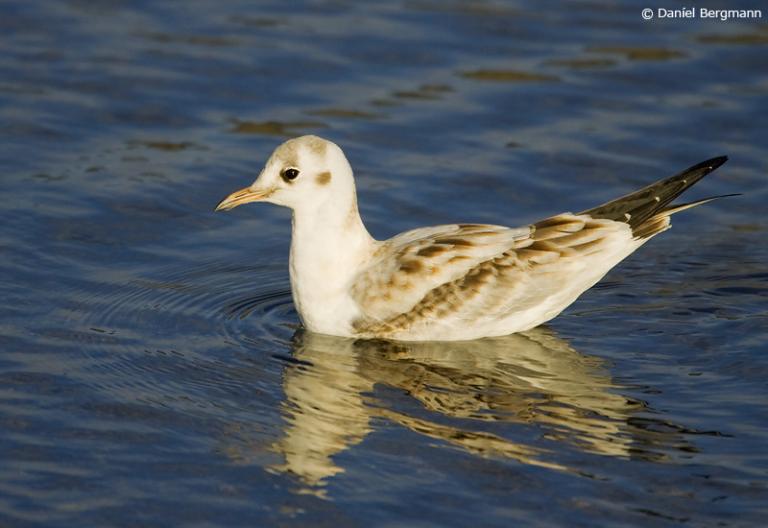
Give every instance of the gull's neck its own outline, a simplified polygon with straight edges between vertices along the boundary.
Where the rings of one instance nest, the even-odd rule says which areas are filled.
[[[294,209],[292,219],[292,237],[290,255],[290,275],[294,302],[304,324],[309,330],[322,333],[332,333],[338,329],[328,327],[338,320],[339,310],[348,309],[349,292],[349,282],[362,266],[369,261],[377,245],[366,229],[359,214],[353,186],[345,196],[343,192],[324,202]]]

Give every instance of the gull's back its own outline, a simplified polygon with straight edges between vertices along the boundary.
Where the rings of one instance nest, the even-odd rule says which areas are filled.
[[[368,265],[355,276],[350,293],[362,315],[352,322],[353,332],[362,337],[380,337],[405,340],[460,340],[503,335],[528,330],[555,317],[617,264],[654,236],[668,228],[670,214],[704,203],[712,198],[677,206],[668,205],[681,193],[723,163],[727,158],[715,158],[638,191],[578,214],[564,213],[521,228],[476,224],[457,224],[418,229],[404,233],[382,243]]]

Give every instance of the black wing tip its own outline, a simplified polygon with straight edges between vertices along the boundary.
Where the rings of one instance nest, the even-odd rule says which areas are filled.
[[[707,171],[707,173],[711,172],[715,170],[728,161],[729,157],[724,155],[722,156],[718,156],[702,162],[687,170],[691,171],[699,169],[703,169]]]

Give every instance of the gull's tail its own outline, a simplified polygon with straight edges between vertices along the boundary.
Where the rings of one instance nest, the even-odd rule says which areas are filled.
[[[673,200],[708,174],[726,162],[728,158],[724,155],[700,163],[689,168],[676,175],[652,184],[642,189],[580,213],[589,215],[595,218],[604,218],[627,223],[631,227],[634,237],[638,239],[647,238],[666,230],[670,225],[669,217],[674,213],[706,203],[715,199],[734,195],[715,196],[679,205],[669,205]]]

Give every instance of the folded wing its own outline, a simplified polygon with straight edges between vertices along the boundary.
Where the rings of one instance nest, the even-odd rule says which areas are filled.
[[[629,225],[615,221],[565,213],[522,228],[513,229],[497,226],[475,224],[441,226],[407,232],[384,243],[376,260],[356,277],[352,290],[353,297],[364,315],[356,323],[356,330],[362,334],[382,335],[402,333],[437,321],[441,324],[487,324],[533,307],[556,305],[555,298],[578,294],[598,280],[615,262],[608,264],[606,258],[624,250],[632,237]],[[592,282],[584,287],[585,280]]]

